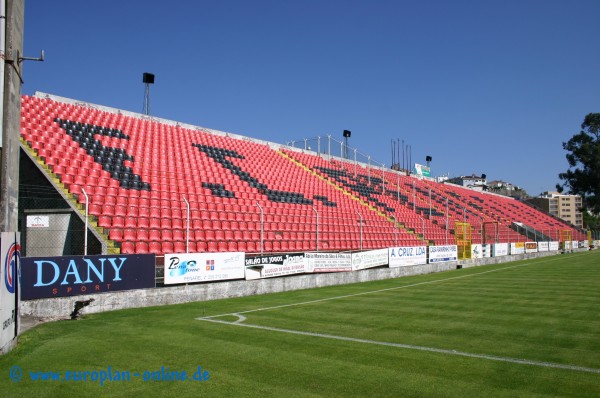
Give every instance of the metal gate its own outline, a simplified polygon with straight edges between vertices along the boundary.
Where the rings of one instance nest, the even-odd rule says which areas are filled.
[[[472,230],[472,226],[468,223],[462,222],[455,222],[455,232],[458,255],[459,260],[467,259],[471,259]]]

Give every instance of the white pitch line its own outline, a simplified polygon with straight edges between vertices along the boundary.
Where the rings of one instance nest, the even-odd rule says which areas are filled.
[[[232,323],[234,323],[238,324],[239,323],[243,323],[247,318],[245,316],[238,314],[234,314],[239,317],[238,318],[237,320]]]
[[[420,282],[412,284],[399,286],[351,294],[301,302],[268,307],[222,314],[203,317],[197,319],[203,319],[216,318],[226,316],[243,314],[261,311],[284,308],[296,306],[316,303],[353,297],[382,292],[401,289],[440,282],[477,276],[493,272],[496,272],[524,266],[529,264],[522,264],[477,273],[473,274],[457,276],[430,281]]]
[[[460,351],[413,345],[378,341],[341,336],[327,334],[285,329],[256,325],[240,323],[240,321],[230,322],[214,319],[206,318],[198,318],[198,320],[234,326],[238,326],[284,333],[321,338],[369,344],[416,350],[441,354],[458,356],[502,362],[550,368],[590,373],[600,374],[600,369],[578,366],[515,358],[481,354]]]

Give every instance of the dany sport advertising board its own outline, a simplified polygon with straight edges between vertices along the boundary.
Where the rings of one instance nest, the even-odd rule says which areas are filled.
[[[61,297],[155,287],[155,254],[138,254],[136,255],[104,255],[82,256],[44,257],[24,257],[21,261],[21,299],[26,300],[54,297]]]

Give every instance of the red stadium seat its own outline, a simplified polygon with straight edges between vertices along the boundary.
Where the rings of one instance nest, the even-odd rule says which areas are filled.
[[[109,239],[111,240],[118,241],[122,241],[123,239],[123,230],[119,228],[114,228],[109,231]]]
[[[136,230],[136,240],[141,241],[146,241],[150,240],[149,235],[149,231],[146,229],[141,229],[141,228]]]
[[[98,226],[105,228],[110,228],[112,225],[111,217],[103,215],[98,217]]]
[[[136,238],[137,234],[135,229],[129,228],[127,228],[123,230],[123,240],[129,241],[133,241],[137,239]]]
[[[173,237],[173,231],[169,229],[163,229],[161,230],[160,231],[160,240],[164,241],[163,242],[167,241],[170,242],[174,240]]]
[[[124,228],[125,226],[125,221],[124,217],[114,216],[111,221],[111,227],[114,228]]]
[[[174,245],[173,242],[162,242],[162,251],[160,251],[164,254],[171,254],[175,253],[174,249]]]
[[[173,239],[175,241],[185,241],[186,239],[186,232],[182,230],[178,229],[174,229],[173,231],[172,229]]]
[[[139,241],[135,243],[135,252],[139,254],[148,254],[149,252],[149,247],[147,242]]]
[[[237,252],[238,250],[238,243],[234,241],[233,241],[224,242],[227,244],[227,249],[225,249],[229,252]]]
[[[151,241],[160,241],[162,237],[161,236],[161,230],[159,229],[152,229],[148,231],[148,239]]]
[[[156,254],[164,254],[163,251],[163,249],[161,243],[156,241],[149,242],[148,249],[149,253]]]
[[[173,249],[172,253],[186,253],[186,246],[185,242],[177,241],[173,243]]]
[[[122,242],[121,247],[121,253],[126,254],[132,254],[136,252],[135,250],[135,246],[134,242],[128,241],[124,242]]]
[[[252,241],[247,241],[246,244],[246,252],[251,253],[255,253],[258,251],[254,242]]]

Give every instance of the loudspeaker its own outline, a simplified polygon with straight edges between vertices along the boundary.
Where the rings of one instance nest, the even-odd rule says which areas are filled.
[[[343,137],[351,137],[351,131],[347,130],[344,130],[343,133]]]
[[[143,73],[143,83],[148,84],[154,84],[154,80],[155,78],[154,74],[148,73]]]

